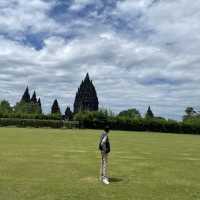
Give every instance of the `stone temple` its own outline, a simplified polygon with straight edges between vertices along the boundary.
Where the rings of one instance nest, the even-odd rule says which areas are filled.
[[[77,92],[76,95],[74,105],[74,113],[77,113],[83,111],[97,111],[99,106],[99,103],[97,95],[96,90],[92,82],[90,79],[88,72],[85,78],[81,83],[80,87],[79,87]]]

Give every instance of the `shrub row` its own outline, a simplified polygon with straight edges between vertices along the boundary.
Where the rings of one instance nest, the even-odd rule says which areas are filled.
[[[62,116],[60,115],[53,114],[55,115],[49,114],[46,115],[42,114],[32,114],[16,113],[0,113],[0,118],[10,118],[15,119],[13,118],[20,119],[32,119],[47,120],[61,120],[62,118]]]
[[[150,131],[154,132],[175,133],[200,134],[200,125],[199,121],[188,121],[178,122],[173,120],[169,120],[154,118],[150,119],[140,118],[131,118],[115,116],[109,116],[102,112],[88,112],[84,113],[78,113],[75,117],[75,121],[54,120],[34,119],[30,119],[8,118],[0,118],[0,126],[5,126],[28,127],[39,127],[62,128],[82,128],[99,129],[103,129],[107,125],[109,125],[111,129],[116,130],[139,131]]]
[[[0,126],[4,127],[7,126],[25,127],[33,127],[37,128],[41,127],[58,128],[79,128],[79,123],[74,121],[70,121],[56,120],[46,120],[30,119],[26,119],[8,118],[0,118]]]
[[[104,116],[104,118],[101,112],[101,114],[93,112],[88,112],[86,113],[80,113],[75,116],[75,119],[79,121],[80,123],[80,127],[85,128],[98,129],[102,129],[107,125],[109,125],[111,129],[116,130],[138,131],[150,131],[154,132],[173,133],[179,133],[196,134],[200,134],[200,123],[179,122],[172,120],[168,120],[156,118],[149,119],[141,118],[131,118],[115,116]]]

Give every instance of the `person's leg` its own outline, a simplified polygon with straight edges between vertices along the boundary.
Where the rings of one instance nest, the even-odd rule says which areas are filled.
[[[102,152],[101,153],[101,160],[100,175],[101,179],[108,177],[107,176],[107,154],[106,154]]]
[[[108,163],[108,154],[102,154],[102,182],[105,184],[109,184],[108,175],[107,171]]]
[[[102,181],[103,177],[103,170],[104,162],[103,153],[101,151],[101,158],[100,171],[100,181]]]
[[[108,154],[105,154],[104,157],[104,176],[107,180],[108,178]]]

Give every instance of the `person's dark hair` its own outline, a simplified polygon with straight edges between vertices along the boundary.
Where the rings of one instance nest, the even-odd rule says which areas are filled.
[[[109,126],[106,126],[104,129],[105,132],[109,132],[110,129]]]

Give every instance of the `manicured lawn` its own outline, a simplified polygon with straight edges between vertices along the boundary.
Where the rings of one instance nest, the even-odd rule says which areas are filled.
[[[97,149],[100,131],[96,130],[69,130],[35,129],[0,128],[0,200],[103,200],[194,200],[200,199],[200,136],[190,135],[182,135],[151,133],[121,132],[111,132],[110,137],[112,148],[109,161],[110,173],[112,180],[111,184],[107,186],[100,183],[98,179],[100,157]]]

